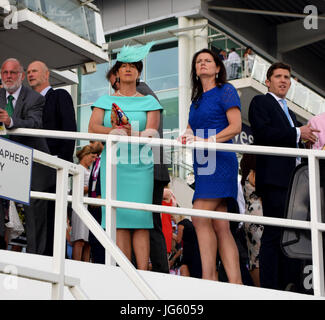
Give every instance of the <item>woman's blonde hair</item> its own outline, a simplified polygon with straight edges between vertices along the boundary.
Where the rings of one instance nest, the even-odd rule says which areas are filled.
[[[78,157],[79,161],[80,162],[84,156],[85,156],[92,153],[96,153],[94,149],[89,145],[84,146],[82,149],[81,149],[76,152],[76,156]]]

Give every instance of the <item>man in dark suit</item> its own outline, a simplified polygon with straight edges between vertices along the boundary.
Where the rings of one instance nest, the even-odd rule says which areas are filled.
[[[30,63],[27,69],[27,79],[31,87],[40,94],[45,97],[45,104],[43,110],[43,128],[48,130],[69,131],[77,132],[77,128],[75,116],[75,112],[72,99],[69,93],[63,89],[52,89],[49,82],[49,77],[50,73],[46,64],[40,61],[35,61]],[[75,145],[75,140],[46,138],[51,155],[57,156],[62,159],[73,162],[73,156]],[[47,255],[53,255],[54,222],[55,202],[50,201],[48,205],[49,206],[47,214],[48,227],[47,242],[45,253]],[[51,191],[55,193],[56,189],[54,185]]]
[[[255,96],[252,100],[249,109],[249,119],[254,138],[254,144],[259,145],[281,147],[297,148],[300,140],[315,141],[317,137],[312,133],[316,130],[306,125],[298,128],[296,118],[294,113],[288,109],[285,98],[290,86],[291,67],[286,64],[279,62],[272,64],[268,70],[266,84],[268,88],[268,94]],[[288,157],[264,155],[257,155],[256,160],[256,192],[262,197],[263,213],[264,216],[284,218],[284,214],[286,199],[290,178],[299,160],[293,157]],[[300,266],[297,260],[290,259],[286,258],[280,248],[281,229],[273,226],[265,226],[261,241],[261,245],[259,257],[260,261],[260,279],[262,287],[277,289],[285,289],[289,283],[294,283],[299,286],[299,278]]]
[[[25,76],[23,68],[18,60],[10,58],[3,63],[1,69],[1,75],[3,87],[0,91],[0,122],[4,123],[7,129],[9,139],[47,153],[50,153],[45,139],[33,136],[24,136],[10,135],[10,129],[19,128],[33,128],[38,129],[42,128],[42,114],[45,101],[44,97],[29,88],[23,86],[22,82]],[[45,249],[47,228],[46,227],[46,221],[47,201],[36,199],[31,199],[29,206],[24,206],[26,223],[27,252],[34,253],[43,254]],[[34,191],[39,191],[48,192],[49,188],[53,185],[54,179],[53,171],[48,168],[38,163],[33,162],[31,188]],[[3,213],[4,209],[1,205],[0,210],[0,236],[3,236],[4,226],[4,217]],[[13,180],[19,183],[19,177],[13,177]]]
[[[167,250],[164,236],[162,231],[162,227],[160,213],[153,213],[153,220],[154,228],[150,230],[150,258],[152,265],[152,271],[169,273],[169,266],[167,256]],[[153,204],[160,205],[162,204],[164,187],[167,186],[170,181],[167,164],[165,164],[164,157],[164,152],[162,147],[153,147],[154,161],[154,179],[153,200]],[[158,98],[155,94],[145,82],[141,81],[137,83],[137,91],[144,95],[151,95],[159,102]],[[111,84],[114,90],[119,90],[119,83],[117,78],[113,73],[111,68],[107,75],[107,79]],[[158,130],[159,137],[163,139],[163,115],[161,111],[160,116],[160,122]]]

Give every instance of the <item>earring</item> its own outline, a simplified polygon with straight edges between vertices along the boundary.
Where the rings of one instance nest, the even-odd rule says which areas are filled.
[[[218,77],[218,73],[217,72],[215,76],[217,80]]]
[[[140,78],[137,78],[136,81],[136,85],[139,85],[140,82]]]
[[[196,74],[196,79],[198,82],[199,78]]]
[[[120,83],[118,82],[120,82],[120,78],[118,77],[116,77],[116,82]]]

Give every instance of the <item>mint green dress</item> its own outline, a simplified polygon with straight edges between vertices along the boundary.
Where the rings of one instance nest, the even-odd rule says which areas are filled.
[[[133,202],[152,204],[153,188],[153,155],[150,147],[142,144],[138,145],[134,144],[118,143],[117,154],[117,200]],[[147,111],[159,110],[163,109],[156,99],[150,95],[139,97],[125,97],[104,95],[97,100],[92,106],[105,110],[103,125],[106,127],[111,127],[111,111],[113,102],[117,104],[125,113],[129,120],[134,131],[142,131],[146,128]],[[134,229],[148,229],[153,228],[152,212],[117,208],[116,221],[117,228]],[[106,145],[101,158],[100,179],[101,177],[101,192],[102,198],[105,198],[106,190],[106,179],[111,178],[106,176]],[[102,227],[105,228],[106,218],[105,207],[102,207]]]

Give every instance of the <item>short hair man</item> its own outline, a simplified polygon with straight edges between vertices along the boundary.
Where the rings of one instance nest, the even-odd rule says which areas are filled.
[[[43,129],[61,131],[71,131],[76,132],[77,128],[73,101],[69,93],[63,89],[58,89],[54,90],[50,85],[49,80],[50,72],[44,62],[40,61],[34,61],[27,67],[27,79],[30,86],[37,92],[45,97],[45,104],[43,110]],[[68,161],[73,162],[73,156],[75,145],[75,139],[61,139],[47,138],[47,143],[51,154]],[[53,255],[54,222],[55,202],[51,201],[48,208],[47,217],[48,230],[47,237],[47,243],[45,253],[47,255]],[[51,192],[55,193],[56,189],[55,184]]]
[[[254,138],[254,143],[258,145],[296,148],[300,140],[316,141],[315,130],[309,126],[302,126],[298,128],[297,121],[294,113],[288,109],[285,98],[291,84],[290,78],[291,74],[291,70],[290,66],[280,62],[271,65],[267,72],[267,78],[265,82],[268,88],[268,94],[255,96],[250,103],[249,112],[249,119]],[[256,155],[256,192],[262,197],[263,213],[264,216],[284,218],[285,204],[290,178],[297,164],[296,159],[292,157],[288,157],[264,155]],[[261,242],[260,255],[260,268],[261,286],[274,289],[284,289],[289,283],[294,283],[298,281],[300,264],[297,261],[286,258],[282,252],[280,247],[281,229],[273,226],[265,226]]]
[[[162,230],[162,227],[160,213],[153,213],[153,218],[154,228],[150,230],[150,258],[152,265],[152,271],[169,273],[169,267],[167,257],[167,252],[165,240]],[[164,162],[164,158],[163,147],[157,153],[153,147],[154,161],[154,181],[153,200],[153,204],[162,205],[164,187],[167,186],[170,180],[167,166]],[[140,81],[137,85],[137,91],[144,95],[150,94],[158,100],[158,98],[145,82]],[[112,87],[116,92],[119,88],[119,82],[114,72],[113,67],[107,74],[106,78],[111,84]],[[163,116],[161,111],[160,120],[160,124],[158,129],[159,137],[163,138]]]
[[[9,58],[2,63],[1,70],[1,75],[3,87],[0,91],[0,122],[4,123],[7,129],[9,139],[47,153],[50,153],[45,139],[33,136],[24,136],[10,135],[10,128],[29,128],[42,129],[42,116],[45,99],[38,93],[22,85],[25,75],[23,67],[17,59]],[[27,252],[34,253],[43,254],[45,248],[47,228],[46,227],[46,221],[47,201],[42,201],[38,199],[31,199],[29,206],[24,206],[26,222]],[[49,188],[53,185],[55,178],[51,169],[38,163],[33,163],[31,187],[32,191],[39,191],[48,192]],[[0,205],[0,236],[2,236],[4,225],[3,207]],[[19,183],[19,177],[13,177],[13,182]]]

